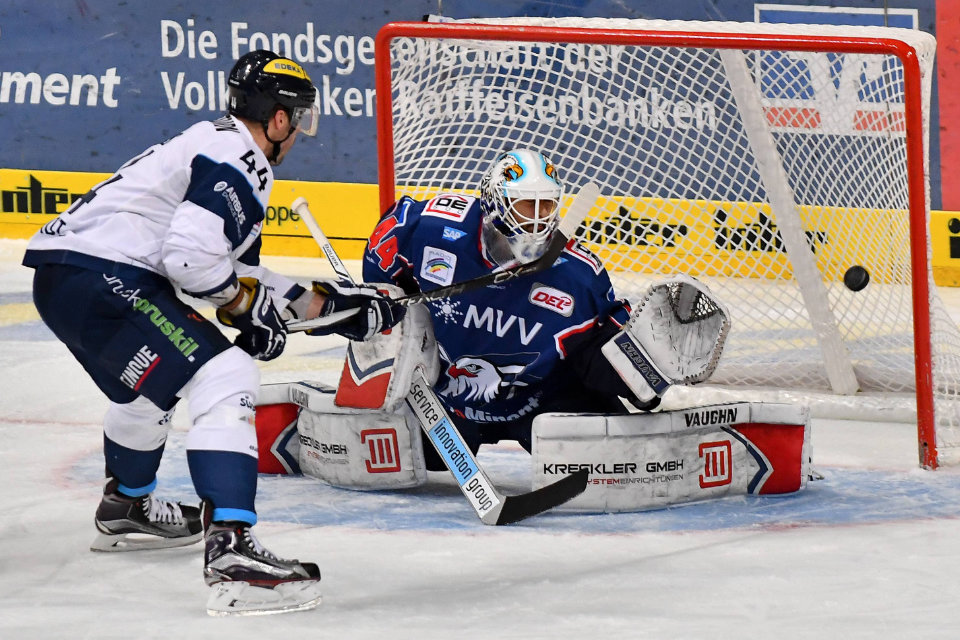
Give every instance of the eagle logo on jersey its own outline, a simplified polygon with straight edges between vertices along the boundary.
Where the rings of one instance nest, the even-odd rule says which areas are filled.
[[[478,400],[484,402],[490,402],[499,396],[502,391],[513,385],[526,385],[514,379],[525,367],[521,365],[506,365],[498,366],[483,358],[467,356],[459,358],[447,368],[446,373],[448,380],[447,386],[441,393],[446,396],[464,396],[463,400],[467,402]]]

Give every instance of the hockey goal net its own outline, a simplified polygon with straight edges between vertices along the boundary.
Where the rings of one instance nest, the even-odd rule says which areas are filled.
[[[746,394],[765,389],[862,418],[907,403],[918,424],[920,463],[929,469],[960,458],[960,333],[937,295],[929,266],[927,147],[934,37],[918,31],[884,28],[599,19],[510,19],[444,23],[392,23],[379,32],[376,51],[381,204],[384,209],[403,193],[422,198],[441,190],[475,192],[482,173],[498,153],[516,145],[539,149],[554,161],[571,195],[587,180],[600,184],[602,197],[577,236],[604,261],[618,294],[629,299],[666,273],[684,272],[704,280],[732,311],[732,328],[721,362],[709,385]],[[844,286],[844,273],[857,264],[867,270],[870,282],[858,292]]]

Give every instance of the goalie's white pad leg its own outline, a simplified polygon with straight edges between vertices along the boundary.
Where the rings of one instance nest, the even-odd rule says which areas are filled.
[[[683,275],[676,275],[652,286],[638,302],[627,324],[601,348],[601,352],[640,401],[648,402],[663,394],[672,384],[693,384],[705,381],[716,368],[730,327],[729,314],[723,304],[711,294],[707,286],[693,278]]]
[[[300,382],[266,385],[261,388],[261,400],[272,409],[287,409],[276,413],[282,420],[271,423],[265,419],[271,414],[264,411],[264,420],[258,418],[257,427],[260,438],[260,468],[267,466],[265,456],[273,459],[294,455],[297,469],[304,474],[338,487],[362,490],[398,489],[418,486],[424,483],[427,475],[423,454],[422,435],[418,424],[405,405],[399,412],[341,407],[335,403],[335,388],[316,383]],[[293,431],[295,438],[288,433],[292,427],[285,420],[294,417]],[[288,410],[291,405],[300,412]]]
[[[563,475],[586,469],[589,473],[587,489],[560,509],[594,513],[639,511],[730,496],[791,493],[805,488],[810,472],[809,412],[806,407],[768,403],[739,403],[707,406],[669,412],[620,415],[542,414],[533,421],[532,451],[534,488],[547,485]]]
[[[322,601],[320,582],[310,580],[283,583],[270,588],[254,586],[246,582],[221,582],[212,586],[212,591],[207,602],[207,613],[213,616],[250,615],[267,615],[309,610],[317,607]]]

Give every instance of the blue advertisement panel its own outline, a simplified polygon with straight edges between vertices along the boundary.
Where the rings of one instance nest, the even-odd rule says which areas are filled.
[[[425,14],[441,14],[454,18],[525,15],[557,17],[574,16],[848,24],[885,24],[934,31],[934,0],[873,1],[805,2],[782,4],[703,0],[669,3],[647,0],[541,0],[526,2],[495,0],[392,0],[388,2],[359,2],[336,0],[286,2],[282,8],[248,0],[226,2],[186,3],[170,0],[135,2],[98,0],[6,1],[0,6],[0,168],[108,173],[143,148],[175,134],[199,119],[210,119],[225,111],[225,79],[234,59],[256,48],[272,48],[302,63],[319,90],[321,121],[317,139],[303,141],[277,173],[278,179],[370,184],[377,182],[373,37],[385,22],[421,19]],[[940,206],[937,127],[933,126],[931,143],[933,207]]]

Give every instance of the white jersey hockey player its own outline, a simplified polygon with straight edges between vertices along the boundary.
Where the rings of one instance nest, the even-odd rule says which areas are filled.
[[[253,421],[260,374],[253,358],[268,360],[280,355],[286,343],[286,319],[324,317],[343,309],[359,308],[361,312],[312,332],[337,333],[361,341],[399,322],[403,310],[370,289],[352,289],[336,282],[316,282],[310,290],[259,265],[260,233],[276,166],[291,149],[299,133],[316,134],[315,87],[298,63],[263,50],[241,56],[229,74],[229,114],[213,122],[201,122],[136,156],[47,225],[30,241],[23,263],[35,269],[34,301],[45,323],[68,348],[111,401],[103,426],[107,481],[95,521],[99,534],[91,548],[112,551],[182,545],[206,538],[205,580],[215,588],[207,607],[213,613],[312,608],[319,602],[319,570],[315,564],[278,558],[260,545],[249,530],[256,521],[257,444]],[[186,397],[193,423],[187,438],[187,460],[202,509],[155,499],[156,476],[174,405]],[[234,344],[178,295],[180,291],[215,304],[219,321],[240,331]]]

